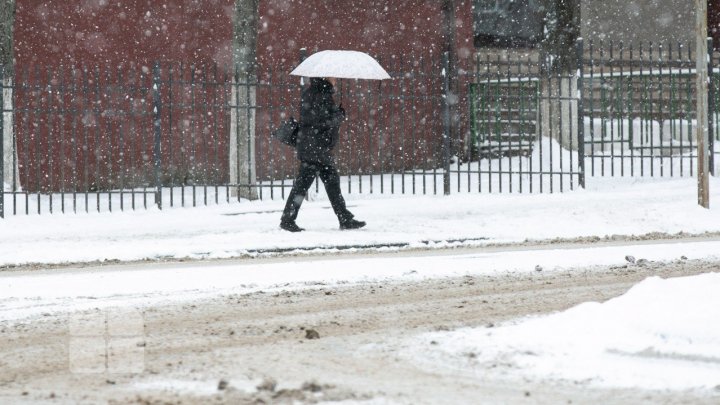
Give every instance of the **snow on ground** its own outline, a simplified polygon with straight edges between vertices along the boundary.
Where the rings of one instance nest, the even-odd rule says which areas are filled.
[[[649,389],[717,389],[720,385],[720,329],[717,324],[720,314],[720,273],[710,273],[697,276],[671,279],[650,278],[636,285],[624,295],[603,303],[584,303],[561,313],[511,322],[502,326],[429,333],[411,338],[404,355],[429,367],[447,367],[473,374],[505,373],[527,378],[559,379],[610,387],[633,387]]]
[[[474,253],[430,252],[416,256],[394,256],[297,259],[277,262],[271,261],[169,263],[150,265],[144,264],[85,269],[58,269],[10,272],[0,272],[0,320],[18,320],[47,313],[68,312],[87,309],[151,305],[155,303],[188,301],[226,294],[243,294],[261,291],[288,290],[366,282],[416,281],[430,278],[459,277],[466,275],[505,275],[509,273],[534,273],[539,265],[544,272],[581,267],[620,265],[627,264],[625,256],[630,255],[652,261],[670,261],[680,259],[684,256],[690,259],[707,258],[720,260],[720,240],[687,243],[672,243],[662,242],[629,246],[601,246],[560,250],[554,249],[540,249],[485,251]]]
[[[297,222],[308,230],[299,234],[288,233],[278,228],[283,201],[261,201],[193,208],[154,209],[108,213],[33,215],[10,216],[0,221],[0,266],[33,263],[56,263],[113,260],[200,258],[223,258],[269,251],[304,249],[326,249],[383,245],[389,246],[418,245],[445,246],[449,243],[476,244],[590,236],[620,235],[640,235],[652,232],[697,233],[720,231],[720,180],[711,178],[711,210],[705,210],[697,205],[696,181],[692,178],[659,180],[610,178],[592,180],[587,189],[557,194],[454,194],[450,196],[398,196],[345,194],[349,206],[359,219],[367,221],[368,227],[357,231],[341,231],[325,197],[321,195],[316,200],[304,203]]]
[[[485,194],[441,196],[371,196],[347,195],[350,209],[370,225],[359,231],[340,231],[324,196],[304,204],[298,222],[309,230],[295,235],[278,229],[282,201],[247,202],[209,207],[94,214],[64,214],[10,217],[0,221],[0,265],[113,260],[220,258],[297,249],[332,249],[384,245],[380,252],[404,246],[482,245],[491,243],[607,235],[639,235],[653,232],[678,233],[720,232],[719,180],[712,178],[710,211],[697,207],[695,179],[661,180],[617,179],[594,179],[587,189],[559,194]],[[670,389],[711,388],[720,385],[720,352],[719,303],[720,275],[712,274],[685,279],[644,281],[624,296],[603,304],[588,303],[560,314],[514,322],[495,328],[467,329],[412,338],[404,345],[409,357],[423,358],[434,367],[443,365],[478,375],[490,372],[519,377],[546,377],[607,385]],[[546,271],[590,266],[625,264],[625,255],[656,261],[668,261],[682,258],[720,260],[720,240],[657,242],[627,246],[597,245],[564,250],[546,249],[485,250],[474,253],[432,252],[419,256],[301,258],[272,261],[165,263],[96,268],[0,272],[0,321],[23,322],[35,316],[98,308],[131,307],[191,300],[221,295],[355,283],[407,281],[467,275],[501,275],[516,272],[534,272],[538,265]]]

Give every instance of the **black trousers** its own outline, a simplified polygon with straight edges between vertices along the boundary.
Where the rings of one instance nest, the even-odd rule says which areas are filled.
[[[282,216],[281,221],[295,221],[303,201],[317,174],[318,174],[323,183],[333,209],[338,219],[341,223],[349,220],[354,217],[352,213],[347,210],[345,201],[341,193],[339,174],[335,166],[331,164],[323,164],[312,162],[301,161],[299,172],[287,200]]]

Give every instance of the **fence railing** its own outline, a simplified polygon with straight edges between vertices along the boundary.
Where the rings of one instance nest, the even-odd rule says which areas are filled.
[[[220,149],[227,146],[230,72],[177,65],[164,67],[159,65],[148,67],[127,66],[113,69],[93,67],[58,68],[18,67],[12,79],[4,81],[4,121],[12,123],[3,128],[3,140],[12,139],[11,152],[5,155],[4,184],[5,207],[12,213],[74,212],[133,209],[159,205],[165,193],[173,206],[177,192],[183,204],[186,197],[195,199],[198,183],[207,186],[227,183],[227,159],[220,158]]]
[[[683,44],[646,44],[639,46],[625,46],[618,44],[595,46],[591,41],[583,65],[588,66],[583,77],[585,112],[584,120],[586,152],[589,175],[612,176],[693,176],[696,169],[695,71],[694,48]],[[716,86],[718,81],[715,76],[713,81]]]
[[[623,46],[618,44],[578,44],[578,71],[562,75],[542,74],[543,57],[531,50],[479,51],[468,69],[450,70],[449,60],[435,57],[382,61],[394,79],[385,82],[340,80],[335,97],[349,113],[335,154],[345,194],[433,194],[465,192],[552,192],[576,189],[594,176],[692,176],[695,170],[694,56],[691,47],[676,45]],[[298,165],[292,149],[270,138],[271,130],[290,115],[297,115],[303,83],[283,70],[266,67],[248,71],[234,67],[158,63],[152,66],[90,67],[16,67],[12,75],[1,73],[3,108],[0,137],[0,176],[3,180],[0,215],[103,211],[217,204],[246,199],[285,199]],[[717,122],[720,99],[720,69],[712,74],[710,90],[711,121]],[[714,159],[720,155],[720,128],[712,125]],[[314,193],[324,194],[317,181]]]

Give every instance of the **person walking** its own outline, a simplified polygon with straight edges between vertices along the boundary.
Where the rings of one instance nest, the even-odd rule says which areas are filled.
[[[335,104],[333,97],[336,78],[317,78],[313,77],[308,88],[303,91],[299,130],[296,145],[297,157],[300,162],[299,172],[287,200],[281,219],[280,228],[292,232],[299,232],[305,230],[296,224],[298,212],[317,174],[323,183],[341,230],[357,229],[364,227],[367,223],[353,219],[354,215],[348,210],[341,192],[339,175],[332,152],[339,139],[339,127],[346,117],[345,109]]]

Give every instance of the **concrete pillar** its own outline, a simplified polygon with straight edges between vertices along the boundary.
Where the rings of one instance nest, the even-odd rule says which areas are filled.
[[[541,135],[555,139],[562,147],[568,150],[578,150],[578,92],[576,76],[556,76],[543,79],[541,83],[540,126]]]
[[[12,110],[12,89],[9,87],[12,85],[13,59],[13,38],[15,15],[15,0],[0,0],[0,69],[2,69],[3,85],[4,85],[3,96],[4,103],[3,110]],[[3,166],[2,184],[3,190],[7,189],[6,184],[11,187],[15,179],[16,188],[19,188],[19,182],[17,177],[13,180],[13,173],[17,173],[17,160],[17,155],[14,148],[13,115],[11,112],[3,113],[4,120],[2,141],[3,143],[2,162],[0,162]]]
[[[241,184],[246,187],[233,188],[232,196],[254,200],[258,198],[256,186],[255,133],[256,119],[256,63],[256,53],[259,13],[258,8],[259,0],[236,0],[233,41],[233,51],[234,73],[232,85],[231,104],[231,121],[229,139],[229,158],[230,180],[231,184]]]
[[[17,155],[14,139],[13,120],[13,112],[3,112],[3,135],[2,139],[3,145],[3,154],[2,158],[3,170],[3,190],[8,191],[13,191],[13,183],[15,186],[15,191],[19,191],[20,189]],[[12,88],[10,88],[13,79],[7,78],[4,81],[3,98],[4,102],[3,111],[12,111]],[[13,173],[16,175],[13,180]]]
[[[229,158],[230,184],[241,184],[245,187],[232,188],[232,196],[254,200],[258,198],[256,172],[255,143],[256,113],[256,87],[252,84],[257,81],[250,75],[241,73],[239,81],[234,80],[232,84],[231,106],[231,120],[229,142]]]
[[[565,149],[578,151],[578,99],[577,76],[570,76],[561,79],[560,97],[561,97],[560,105],[561,121],[560,143]]]

